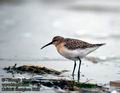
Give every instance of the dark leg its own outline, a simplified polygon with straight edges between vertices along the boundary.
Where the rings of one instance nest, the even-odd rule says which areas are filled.
[[[76,61],[74,61],[74,66],[72,74],[74,80],[74,74],[76,66]]]
[[[79,63],[78,74],[78,83],[80,79],[80,70],[81,64],[81,60],[82,59],[78,58],[79,59]]]

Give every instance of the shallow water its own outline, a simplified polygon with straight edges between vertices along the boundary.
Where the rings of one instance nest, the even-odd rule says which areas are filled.
[[[80,81],[83,82],[89,81],[87,82],[92,83],[97,83],[98,85],[102,85],[106,84],[108,87],[110,81],[119,80],[120,72],[119,74],[120,63],[117,63],[117,60],[116,63],[110,62],[100,63],[94,64],[85,60],[84,59],[84,64],[82,64],[81,71],[81,77]],[[71,74],[73,66],[73,62],[71,61],[63,60],[59,61],[61,60],[56,61],[58,60],[54,61],[0,61],[1,63],[5,63],[1,65],[0,68],[1,73],[0,74],[0,80],[1,78],[5,78],[9,77],[13,78],[13,74],[7,73],[5,73],[7,72],[3,70],[2,71],[3,67],[13,66],[16,62],[17,66],[25,65],[23,64],[34,65],[40,65],[45,66],[49,68],[55,69],[59,71],[66,70],[67,70],[69,71],[64,73],[58,77],[49,75],[45,76],[47,75],[43,76],[44,77],[49,79],[51,78],[68,79],[72,80],[72,78]],[[33,74],[14,74],[14,78],[31,78]],[[51,93],[58,93],[59,90],[56,90],[56,92],[50,88],[50,89]],[[42,92],[46,93],[46,92],[49,88],[45,88],[45,89],[43,88],[44,91]],[[75,73],[75,80],[77,80],[77,70]]]
[[[73,67],[73,62],[65,59],[57,53],[55,47],[51,46],[43,50],[39,50],[43,45],[51,41],[52,37],[56,35],[60,35],[66,37],[81,39],[87,41],[91,43],[106,43],[106,45],[100,48],[94,52],[88,55],[88,58],[83,60],[81,71],[81,74],[85,76],[81,78],[81,81],[91,80],[90,82],[98,83],[103,84],[109,83],[109,81],[120,80],[120,54],[119,50],[120,46],[120,10],[119,5],[120,7],[120,2],[116,0],[111,0],[108,4],[107,0],[98,1],[90,0],[83,1],[75,0],[37,0],[15,0],[7,1],[1,0],[0,3],[0,73],[0,78],[8,76],[2,69],[3,67],[13,65],[17,63],[18,66],[23,64],[42,65],[59,70],[69,70],[69,72],[65,73],[65,78],[71,79],[71,74]],[[98,62],[95,64],[92,62]]]

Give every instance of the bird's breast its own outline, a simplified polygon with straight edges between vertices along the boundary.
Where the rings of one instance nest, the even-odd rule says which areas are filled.
[[[61,44],[57,46],[56,45],[57,50],[59,53],[61,55],[68,59],[75,60],[76,60],[77,56],[77,51],[67,49],[64,45],[65,44]]]
[[[60,45],[56,46],[58,52],[63,56],[68,59],[75,60],[77,60],[78,57],[83,58],[84,57],[91,52],[97,49],[97,47],[92,48],[80,49],[81,48],[73,50],[68,49],[63,45],[65,44],[58,44]]]

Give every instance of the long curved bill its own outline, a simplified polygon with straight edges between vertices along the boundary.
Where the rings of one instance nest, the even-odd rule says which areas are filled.
[[[45,45],[40,49],[42,49],[54,43],[52,42],[49,43]]]

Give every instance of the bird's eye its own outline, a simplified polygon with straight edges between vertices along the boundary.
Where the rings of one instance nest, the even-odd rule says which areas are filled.
[[[53,42],[56,42],[58,40],[53,40]]]

